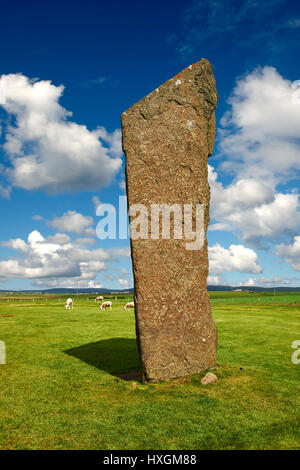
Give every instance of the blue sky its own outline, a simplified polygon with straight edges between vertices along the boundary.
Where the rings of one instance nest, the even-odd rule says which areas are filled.
[[[77,1],[11,2],[1,6],[0,29],[0,130],[0,199],[1,221],[0,246],[0,289],[52,287],[133,287],[128,240],[99,240],[94,233],[98,220],[95,209],[99,202],[116,204],[120,195],[124,195],[124,158],[120,144],[120,114],[134,103],[187,66],[205,57],[213,64],[220,100],[217,109],[217,130],[215,150],[209,161],[211,192],[211,225],[208,233],[210,268],[209,283],[259,285],[300,285],[299,186],[300,152],[300,82],[299,57],[300,35],[300,5],[292,1],[174,1],[114,2]]]

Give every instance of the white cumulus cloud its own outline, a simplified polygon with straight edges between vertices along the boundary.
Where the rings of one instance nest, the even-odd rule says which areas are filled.
[[[129,281],[127,279],[119,278],[118,281],[122,288],[126,289],[129,288]]]
[[[75,211],[70,210],[64,214],[60,217],[56,217],[52,220],[47,222],[50,226],[60,231],[63,231],[71,233],[75,233],[78,235],[95,235],[95,230],[91,226],[93,225],[93,221],[92,217],[83,215]]]
[[[242,245],[230,245],[228,249],[227,249],[218,244],[208,248],[209,262],[209,270],[210,274],[220,274],[224,272],[230,272],[234,271],[254,273],[260,273],[263,269],[258,263],[258,257],[254,250],[247,248]]]
[[[282,285],[287,285],[291,284],[291,282],[296,280],[298,279],[294,277],[290,278],[281,278],[277,276],[272,277],[274,278],[267,278],[263,277],[259,278],[249,278],[246,282],[242,283],[240,283],[240,285],[252,287],[250,286],[274,287]]]
[[[77,285],[77,282],[85,282],[86,287],[89,281],[95,281],[98,273],[107,270],[107,262],[118,261],[119,257],[116,249],[105,250],[100,248],[92,249],[88,249],[71,241],[69,236],[65,234],[57,234],[46,239],[39,231],[35,230],[28,235],[27,241],[18,238],[9,240],[0,244],[18,252],[18,257],[10,258],[6,260],[0,261],[0,278],[25,278],[34,279],[38,282],[47,279],[47,283],[53,284],[53,281],[58,278],[65,282],[73,282],[73,285]],[[45,282],[40,282],[41,286]]]
[[[66,191],[74,192],[82,190],[91,191],[109,185],[121,166],[121,144],[120,129],[110,134],[103,127],[90,132],[85,125],[80,125],[70,120],[72,114],[59,104],[64,89],[63,85],[55,86],[50,81],[42,80],[31,80],[22,74],[10,74],[0,76],[0,86],[5,92],[6,100],[0,104],[15,119],[5,126],[5,138],[4,149],[11,161],[11,166],[5,169],[5,173],[11,185],[29,190],[40,189],[52,193],[58,193]],[[3,196],[8,190],[1,186],[0,191]]]
[[[300,236],[295,236],[292,244],[283,244],[283,243],[276,245],[276,252],[277,256],[284,258],[286,262],[287,262],[291,265],[294,270],[299,271],[300,271]]]
[[[299,233],[300,217],[298,191],[291,185],[299,178],[300,162],[300,143],[299,139],[300,105],[295,95],[299,90],[294,83],[284,78],[272,67],[263,67],[255,70],[239,79],[229,100],[230,109],[221,120],[222,128],[219,129],[218,150],[222,159],[217,172],[233,176],[233,181],[225,186],[223,182],[218,181],[218,173],[209,166],[209,179],[211,187],[211,213],[213,222],[209,230],[221,230],[234,231],[243,242],[262,247],[266,247],[270,241],[277,243]]]
[[[210,230],[223,230],[236,232],[243,242],[259,245],[267,240],[272,241],[279,241],[281,237],[287,234],[295,234],[299,229],[300,222],[299,201],[299,195],[296,193],[285,193],[277,192],[270,186],[261,181],[256,181],[253,179],[241,179],[225,187],[217,179],[218,175],[210,165],[209,168],[209,180],[211,188],[211,216],[216,222],[211,224]]]
[[[221,276],[217,276],[209,275],[207,279],[207,284],[210,285],[219,285],[226,284],[226,283],[225,279]]]
[[[220,145],[222,153],[228,157],[223,167],[232,171],[241,178],[254,178],[270,183],[277,181],[284,181],[288,178],[295,178],[294,171],[300,169],[300,151],[299,136],[300,108],[295,99],[296,90],[292,82],[282,77],[275,68],[266,66],[258,69],[240,79],[237,84],[229,101],[231,108],[229,112],[225,114],[221,121],[223,128],[220,133]]]

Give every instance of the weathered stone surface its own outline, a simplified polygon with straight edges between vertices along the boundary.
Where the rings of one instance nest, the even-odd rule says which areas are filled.
[[[214,366],[216,362],[217,334],[211,313],[211,307],[207,291],[208,262],[206,232],[209,221],[209,211],[210,191],[207,179],[207,158],[213,151],[215,132],[215,110],[218,99],[211,65],[207,60],[202,59],[162,85],[122,114],[122,129],[123,147],[126,157],[126,174],[128,205],[144,204],[150,212],[150,204],[204,204],[205,243],[201,250],[186,250],[186,239],[141,239],[131,240],[131,244],[135,289],[135,305],[137,337],[144,381],[154,382],[195,373]]]
[[[205,385],[216,382],[218,379],[216,375],[212,373],[206,373],[206,375],[201,379],[201,383],[204,385]]]

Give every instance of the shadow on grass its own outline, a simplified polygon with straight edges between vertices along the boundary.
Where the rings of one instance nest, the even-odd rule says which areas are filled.
[[[105,371],[112,375],[125,380],[140,380],[139,363],[139,359],[136,341],[135,339],[127,338],[112,338],[82,345],[65,351],[65,353],[101,370]]]

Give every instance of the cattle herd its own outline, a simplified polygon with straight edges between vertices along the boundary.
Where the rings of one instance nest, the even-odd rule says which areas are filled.
[[[95,302],[101,302],[100,309],[101,310],[106,310],[108,307],[111,311],[112,309],[112,302],[110,301],[103,301],[103,296],[99,296],[95,298]],[[73,309],[73,301],[71,298],[67,298],[65,306],[66,310]],[[124,306],[124,310],[128,310],[129,309],[134,308],[134,302],[129,302]]]

